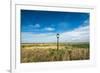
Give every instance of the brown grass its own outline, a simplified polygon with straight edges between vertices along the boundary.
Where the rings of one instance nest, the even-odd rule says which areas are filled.
[[[40,62],[55,61],[64,61],[79,60],[85,60],[89,59],[89,48],[79,47],[79,45],[77,49],[77,47],[70,46],[72,45],[66,45],[68,46],[64,45],[60,45],[60,46],[59,50],[56,49],[56,45],[54,44],[55,45],[51,45],[45,44],[45,47],[42,43],[42,45],[37,44],[36,46],[36,44],[32,46],[33,45],[24,45],[26,44],[23,45],[22,43],[21,48],[21,63],[36,62]]]

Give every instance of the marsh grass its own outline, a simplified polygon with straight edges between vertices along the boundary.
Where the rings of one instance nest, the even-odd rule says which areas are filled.
[[[80,60],[85,60],[89,59],[89,48],[87,44],[86,45],[84,44],[78,45],[80,44],[76,45],[77,44],[65,45],[66,44],[59,45],[62,46],[62,45],[65,46],[58,49],[60,50],[55,49],[57,48],[53,49],[55,48],[49,48],[53,45],[50,44],[41,44],[41,45],[37,44],[36,44],[32,46],[32,43],[30,47],[30,45],[25,45],[25,44],[21,46],[21,63],[36,62],[41,62],[56,61],[65,61]],[[38,48],[35,47],[38,45],[38,47],[40,47],[40,48]],[[47,46],[49,47],[46,49],[45,48]],[[42,47],[44,47],[44,48],[45,49],[41,48],[41,46]],[[54,45],[56,44],[52,44]],[[31,46],[31,50],[30,48]]]

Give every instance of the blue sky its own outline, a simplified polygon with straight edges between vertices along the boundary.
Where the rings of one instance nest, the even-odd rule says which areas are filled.
[[[48,11],[44,11],[28,10],[21,10],[21,39],[22,43],[35,43],[50,42],[56,42],[56,33],[60,33],[60,41],[63,42],[76,42],[74,41],[81,42],[85,42],[89,41],[89,13],[69,12],[64,12]]]

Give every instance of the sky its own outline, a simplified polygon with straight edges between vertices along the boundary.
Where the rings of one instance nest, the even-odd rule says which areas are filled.
[[[56,34],[58,33],[60,34],[59,37],[60,42],[89,42],[89,15],[90,17],[89,13],[85,13],[73,12],[64,12],[58,11],[60,12],[52,11],[41,11],[37,10],[39,11],[33,10],[21,10],[21,43],[41,43],[56,42]]]

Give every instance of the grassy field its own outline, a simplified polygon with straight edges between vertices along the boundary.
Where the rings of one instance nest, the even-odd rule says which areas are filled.
[[[56,43],[41,43],[27,44],[23,43],[25,44],[21,44],[21,63],[36,62],[41,62],[56,61],[65,61],[80,60],[85,60],[89,59],[89,43],[61,43],[60,42],[59,47],[58,51],[57,48]]]

